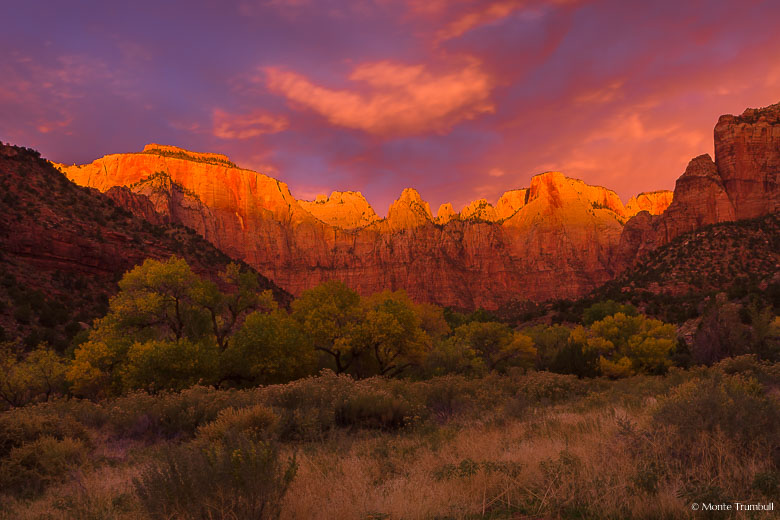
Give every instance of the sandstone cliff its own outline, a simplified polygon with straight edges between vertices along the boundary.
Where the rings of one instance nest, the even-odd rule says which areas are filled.
[[[514,298],[536,300],[578,296],[608,280],[642,254],[700,226],[777,210],[778,134],[778,106],[734,116],[723,116],[715,129],[716,161],[704,155],[693,159],[673,191],[641,193],[624,205],[615,192],[552,172],[536,175],[528,188],[508,191],[494,205],[482,198],[456,214],[451,204],[443,204],[434,217],[427,202],[414,189],[405,189],[381,220],[359,192],[336,192],[311,202],[295,200],[284,183],[252,171],[239,168],[219,154],[197,154],[173,147],[149,145],[143,153],[108,155],[88,165],[61,168],[75,182],[104,191],[120,185],[148,198],[163,218],[189,226],[228,254],[244,260],[294,294],[330,279],[339,279],[364,294],[386,289],[406,289],[414,299],[459,307],[495,307]]]
[[[635,215],[641,211],[646,211],[653,215],[658,215],[664,212],[672,202],[673,198],[673,192],[669,190],[661,190],[650,192],[643,192],[629,199],[625,207],[626,215],[630,217]]]
[[[307,211],[326,224],[343,229],[354,229],[366,226],[380,219],[373,209],[360,192],[346,191],[348,192],[333,191],[330,196],[320,195],[313,201],[298,200],[299,204]]]
[[[234,167],[225,156],[202,156],[178,149],[156,145],[142,153],[110,155],[84,166],[60,167],[74,182],[106,191],[115,186],[125,186],[137,194],[145,195],[165,218],[192,228],[230,256],[241,258],[294,294],[330,279],[340,279],[364,294],[388,288],[407,290],[414,299],[455,306],[492,308],[512,299],[540,299],[577,296],[612,277],[609,263],[619,240],[625,208],[613,192],[552,172],[535,177],[529,189],[505,192],[495,207],[483,200],[469,206],[473,209],[456,215],[449,204],[441,207],[435,220],[428,205],[414,189],[406,189],[391,206],[386,219],[379,219],[360,194],[336,191],[330,197],[308,202],[294,199],[285,184],[264,175]]]
[[[756,217],[776,212],[780,206],[780,191],[777,186],[780,172],[780,103],[761,109],[748,109],[740,116],[722,115],[714,129],[715,161],[707,154],[692,159],[682,176],[677,180],[671,204],[662,215],[652,216],[642,211],[627,222],[620,244],[615,264],[617,272],[635,262],[649,251],[668,243],[676,237],[705,225]]]
[[[145,195],[139,194],[126,187],[112,187],[104,193],[75,185],[33,151],[0,143],[0,279],[0,303],[0,327],[8,339],[22,337],[32,347],[42,340],[58,348],[65,348],[73,335],[81,329],[79,322],[89,323],[93,318],[103,315],[109,297],[117,291],[116,281],[128,270],[148,258],[164,259],[172,255],[183,256],[196,272],[220,282],[217,274],[232,260],[191,230],[178,226],[166,226],[167,218],[156,211],[154,203]],[[289,303],[290,296],[261,276],[261,287],[272,289],[280,303]],[[24,320],[14,315],[20,312],[25,314]]]

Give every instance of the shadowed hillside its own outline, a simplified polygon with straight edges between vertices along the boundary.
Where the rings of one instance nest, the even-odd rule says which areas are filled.
[[[164,258],[174,255],[184,257],[196,272],[213,277],[233,260],[194,232],[181,226],[156,226],[118,207],[112,199],[96,190],[75,185],[33,150],[0,144],[0,328],[0,340],[20,338],[29,348],[43,341],[61,349],[93,318],[105,314],[109,297],[116,292],[116,283],[124,272],[148,258]],[[278,301],[289,303],[289,295],[261,276],[262,288],[272,288]],[[153,211],[147,197],[126,192],[122,196],[133,199],[133,204]]]
[[[646,256],[635,265],[581,299],[549,301],[541,304],[519,301],[505,307],[498,313],[506,320],[520,322],[545,318],[557,322],[578,322],[585,308],[597,302],[609,299],[635,305],[647,315],[669,322],[681,323],[703,314],[707,298],[724,292],[729,300],[746,305],[753,303],[773,306],[776,311],[780,304],[780,214],[774,213],[767,216],[706,226],[680,236]]]

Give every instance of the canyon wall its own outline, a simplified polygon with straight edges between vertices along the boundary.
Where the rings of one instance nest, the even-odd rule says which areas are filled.
[[[443,204],[434,216],[429,206],[414,189],[405,189],[382,220],[359,192],[338,192],[309,201],[295,200],[285,183],[262,174],[236,167],[227,157],[216,154],[195,154],[179,148],[149,144],[142,153],[109,155],[84,166],[59,167],[74,182],[108,192],[120,185],[148,199],[163,219],[189,226],[232,257],[243,259],[294,295],[329,279],[339,279],[364,294],[386,289],[405,289],[416,300],[465,308],[494,308],[513,299],[538,299],[578,297],[606,281],[646,252],[702,225],[770,213],[778,208],[777,174],[780,161],[780,110],[776,106],[747,111],[741,116],[722,116],[715,129],[715,162],[707,155],[694,158],[676,184],[674,193],[663,191],[638,194],[624,205],[615,192],[552,172],[534,176],[529,187],[507,191],[494,206],[482,198],[456,212],[451,204]],[[128,208],[144,216],[149,208]]]
[[[450,204],[442,207],[435,218],[429,206],[414,189],[406,189],[390,207],[387,218],[381,220],[359,192],[335,192],[312,201],[297,201],[284,183],[255,172],[234,167],[226,157],[213,154],[192,154],[182,149],[149,145],[142,153],[109,155],[85,166],[58,166],[73,182],[107,192],[115,200],[144,218],[186,224],[231,256],[245,260],[282,287],[295,294],[330,279],[339,279],[364,294],[386,289],[405,289],[414,299],[465,308],[479,307],[492,308],[515,298],[536,300],[577,296],[612,278],[612,262],[628,211],[615,193],[551,171],[534,177],[529,188],[507,191],[494,206],[480,199],[457,214]],[[150,200],[145,206],[120,191],[129,190]],[[149,204],[159,216],[149,216]]]
[[[615,266],[618,271],[630,265],[649,251],[672,240],[678,236],[706,225],[761,216],[776,212],[780,207],[780,191],[777,186],[780,173],[780,103],[760,109],[748,109],[740,116],[727,115],[721,116],[714,130],[715,161],[706,153],[691,160],[682,176],[677,179],[671,203],[663,214],[653,215],[641,212],[627,222],[619,245]]]

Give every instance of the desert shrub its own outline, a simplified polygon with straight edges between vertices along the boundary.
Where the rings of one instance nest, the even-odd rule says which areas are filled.
[[[540,483],[551,508],[557,509],[557,517],[568,518],[597,518],[589,509],[594,503],[595,497],[588,496],[594,491],[592,483],[586,482],[585,469],[585,464],[579,456],[567,450],[562,450],[556,458],[548,458],[541,461],[539,467],[543,477]],[[540,506],[544,506],[544,498]]]
[[[722,375],[716,372],[710,378],[697,378],[677,386],[664,398],[660,401],[653,414],[656,421],[673,427],[677,433],[678,441],[683,447],[697,442],[702,432],[714,433],[721,432],[744,449],[754,448],[756,444],[770,448],[776,446],[780,437],[780,404],[775,397],[766,395],[764,388],[754,377],[742,375]]]
[[[253,440],[261,440],[273,437],[278,423],[278,417],[269,407],[260,404],[243,408],[228,408],[221,411],[215,420],[198,428],[196,437],[203,442],[219,442],[231,436],[242,434]]]
[[[227,408],[248,406],[253,398],[249,392],[242,392],[234,390],[221,391],[209,387],[195,386],[180,392],[167,392],[156,395],[152,395],[139,391],[112,401],[107,410],[109,428],[118,436],[140,437],[149,436],[160,436],[168,438],[187,437],[194,435],[198,427],[216,419],[220,411]]]
[[[727,358],[712,366],[714,370],[728,375],[741,374],[748,377],[753,377],[763,385],[775,386],[780,385],[780,364],[761,361],[754,355],[744,355],[736,357]]]
[[[518,477],[523,467],[521,463],[502,461],[475,461],[471,459],[463,459],[457,464],[448,463],[438,467],[432,472],[433,479],[437,481],[443,481],[461,478],[469,478],[480,472],[487,474],[503,474],[513,479]]]
[[[26,444],[34,442],[44,436],[59,440],[70,438],[81,440],[87,440],[87,432],[83,425],[70,415],[60,415],[52,412],[49,406],[43,405],[13,409],[0,414],[0,459],[8,456],[12,450]]]
[[[456,415],[466,412],[474,407],[475,399],[474,385],[463,376],[450,375],[435,378],[415,385],[419,401],[425,405],[429,413],[439,420],[444,421]]]
[[[532,372],[518,380],[517,396],[522,395],[535,402],[559,402],[576,396],[585,394],[587,390],[586,384],[573,375],[557,374],[549,372]]]
[[[283,385],[276,385],[263,389],[263,400],[273,407],[280,416],[279,432],[282,439],[293,440],[318,439],[336,426],[335,407],[337,402],[343,401],[355,389],[355,381],[349,376],[336,374],[329,370],[324,370],[319,376],[306,378]]]
[[[47,486],[60,480],[71,470],[78,467],[86,461],[87,455],[87,448],[83,441],[66,437],[60,440],[47,435],[13,448],[5,459],[0,462],[0,488],[13,494],[27,497],[42,492]]]
[[[187,446],[168,451],[161,462],[149,465],[135,481],[136,490],[143,508],[150,518],[158,519],[209,520],[216,518],[255,519],[278,518],[282,499],[295,475],[297,467],[294,457],[282,463],[277,446],[264,442],[253,442],[245,436],[240,435],[222,441],[203,449]]]
[[[335,412],[335,423],[340,426],[361,428],[394,429],[400,428],[412,422],[415,416],[415,408],[410,402],[401,396],[393,395],[385,390],[372,388],[366,384],[355,393],[347,396],[336,405]]]

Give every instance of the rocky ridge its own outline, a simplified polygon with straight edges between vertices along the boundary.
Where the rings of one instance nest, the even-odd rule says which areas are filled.
[[[294,294],[330,279],[339,279],[364,294],[386,289],[406,289],[414,299],[458,307],[495,308],[512,299],[540,300],[581,296],[614,276],[642,255],[682,234],[704,225],[777,210],[778,106],[720,119],[715,132],[716,161],[705,155],[695,158],[677,182],[674,192],[641,193],[624,205],[614,191],[567,177],[559,172],[547,172],[533,177],[528,188],[508,191],[493,205],[484,199],[473,202],[457,214],[451,204],[443,204],[434,217],[429,206],[415,190],[407,188],[391,206],[385,219],[380,219],[359,192],[336,192],[313,201],[297,201],[283,182],[231,164],[225,156],[200,158],[185,150],[155,145],[143,153],[108,155],[88,165],[60,168],[76,183],[106,191],[119,185],[140,193],[158,171],[171,179],[170,186],[147,194],[173,220],[194,229],[231,256],[241,258]],[[183,195],[174,194],[178,185]]]
[[[626,210],[614,192],[566,177],[558,171],[535,176],[528,189],[507,191],[494,206],[483,200],[471,205],[473,211],[456,214],[450,205],[443,206],[434,217],[427,202],[413,189],[405,189],[381,220],[358,192],[337,192],[314,201],[297,201],[284,183],[253,171],[187,158],[188,152],[168,148],[164,154],[155,154],[152,147],[142,154],[112,154],[85,166],[59,166],[73,182],[106,191],[118,185],[147,196],[165,218],[192,228],[227,254],[244,260],[294,294],[330,279],[340,279],[362,293],[404,288],[414,299],[459,307],[495,307],[518,296],[531,299],[576,296],[611,278],[610,262],[618,243]]]
[[[672,202],[660,216],[641,211],[626,224],[616,259],[616,270],[620,271],[640,259],[649,251],[668,243],[678,236],[707,225],[763,216],[777,212],[780,207],[780,193],[778,177],[780,173],[780,103],[760,109],[748,109],[740,116],[722,115],[714,129],[715,161],[707,154],[692,159],[681,177],[677,179]]]

